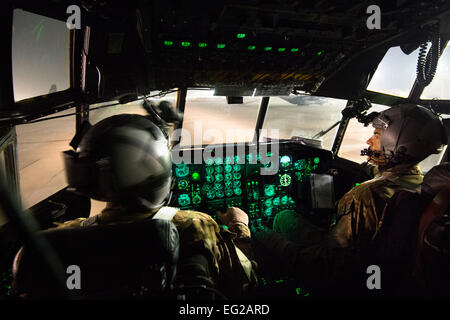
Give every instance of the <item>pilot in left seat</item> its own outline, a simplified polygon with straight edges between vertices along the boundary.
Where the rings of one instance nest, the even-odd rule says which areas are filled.
[[[240,297],[249,288],[256,284],[254,265],[237,247],[240,242],[247,243],[250,236],[248,229],[242,228],[242,223],[231,215],[226,213],[221,215],[232,232],[220,226],[207,214],[195,211],[181,210],[165,206],[170,197],[172,181],[172,162],[168,142],[161,129],[146,117],[132,114],[123,114],[107,118],[92,126],[82,137],[77,151],[64,151],[67,179],[70,187],[94,199],[107,202],[105,209],[100,214],[86,218],[80,218],[59,224],[57,228],[78,227],[140,221],[155,218],[165,218],[171,220],[177,228],[180,236],[180,261],[179,270],[183,268],[183,259],[192,265],[191,257],[199,253],[208,260],[209,270],[204,285],[213,287],[229,298]]]

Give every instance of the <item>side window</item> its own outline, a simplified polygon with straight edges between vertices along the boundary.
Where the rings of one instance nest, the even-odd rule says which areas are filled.
[[[50,93],[64,90],[69,88],[70,84],[69,59],[69,32],[64,22],[28,12],[19,9],[15,9],[13,17],[12,50],[12,62],[14,93],[15,102],[21,100]]]
[[[76,111],[73,108],[51,116],[69,115],[69,116],[20,125],[16,127],[18,145],[17,146],[18,151],[17,155],[18,161],[20,180],[20,185],[23,207],[28,208],[50,196],[67,186],[63,160],[61,152],[71,148],[69,144],[75,133],[75,115],[70,115]]]
[[[419,50],[418,49],[408,55],[407,55],[401,51],[400,47],[392,47],[387,52],[377,68],[369,84],[367,89],[371,91],[389,94],[405,98],[408,97],[412,87],[416,78],[416,68]]]

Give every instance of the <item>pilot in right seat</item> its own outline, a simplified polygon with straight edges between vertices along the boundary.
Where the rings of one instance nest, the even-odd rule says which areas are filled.
[[[286,262],[307,287],[316,288],[319,292],[331,294],[330,287],[343,294],[347,288],[350,296],[359,290],[367,291],[366,283],[367,275],[363,257],[372,247],[383,226],[390,201],[396,193],[403,190],[419,194],[423,176],[417,164],[431,154],[438,152],[440,147],[446,142],[445,130],[440,119],[431,111],[418,105],[404,104],[383,111],[372,123],[375,129],[373,135],[367,142],[369,148],[366,152],[370,162],[376,165],[379,171],[374,178],[359,185],[344,195],[337,204],[337,214],[328,234],[308,223],[291,211],[282,211],[275,217],[273,231],[262,231],[252,236],[270,252]],[[304,238],[305,233],[309,238]]]

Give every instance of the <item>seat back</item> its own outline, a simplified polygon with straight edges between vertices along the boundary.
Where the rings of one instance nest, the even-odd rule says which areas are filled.
[[[439,296],[443,295],[448,297],[450,293],[450,221],[449,217],[450,203],[450,180],[437,194],[429,204],[422,215],[419,223],[417,240],[414,253],[413,268],[412,274],[415,280],[422,289],[424,289],[427,295]]]
[[[143,296],[159,297],[169,289],[175,277],[179,251],[179,237],[176,227],[169,221],[158,219],[154,219],[139,222],[115,224],[111,225],[53,229],[42,232],[60,259],[63,266],[67,271],[68,283],[75,283],[73,276],[75,272],[72,266],[79,267],[80,288],[71,289],[67,288],[68,292],[73,293],[80,298],[105,298]],[[56,298],[60,292],[57,283],[52,282],[48,267],[42,262],[38,254],[24,245],[16,256],[13,267],[13,292],[17,295],[33,298]]]

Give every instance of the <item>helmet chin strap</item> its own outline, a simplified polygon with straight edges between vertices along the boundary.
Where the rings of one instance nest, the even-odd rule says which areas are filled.
[[[382,165],[386,164],[386,160],[381,152],[377,151],[374,151],[368,148],[364,148],[366,149],[361,150],[361,156],[367,156],[369,157],[368,162],[371,162],[377,165]]]

